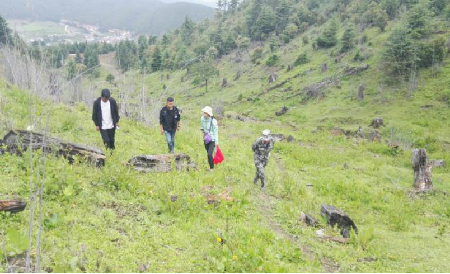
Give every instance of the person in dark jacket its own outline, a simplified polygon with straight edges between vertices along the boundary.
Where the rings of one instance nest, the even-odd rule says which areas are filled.
[[[94,101],[93,108],[92,120],[94,121],[97,131],[100,131],[103,141],[107,149],[115,149],[115,132],[119,127],[118,123],[120,119],[118,108],[116,101],[111,96],[110,90],[104,88],[101,92],[101,96]]]
[[[176,106],[174,106],[174,99],[170,96],[167,100],[166,106],[161,109],[160,113],[160,117],[161,135],[165,134],[168,146],[169,153],[174,153],[175,143],[175,137],[176,131],[180,129],[180,113]]]

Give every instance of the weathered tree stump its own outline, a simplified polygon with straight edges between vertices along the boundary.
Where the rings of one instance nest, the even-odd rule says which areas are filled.
[[[355,233],[359,233],[356,226],[349,216],[339,210],[335,207],[331,205],[322,205],[321,208],[321,215],[326,217],[327,223],[329,225],[333,227],[337,225],[340,230],[341,235],[345,238],[349,238],[350,236],[350,232],[352,228],[354,229]]]
[[[361,84],[360,86],[359,84],[358,91],[358,97],[357,95],[358,101],[362,101],[364,100],[364,96],[365,86]]]
[[[275,116],[281,116],[287,113],[289,109],[285,106],[283,106],[283,107],[279,112],[278,110],[275,114],[277,115]]]
[[[180,78],[180,82],[183,83],[185,80],[183,76]]]
[[[173,167],[177,171],[188,171],[192,168],[196,169],[195,168],[195,164],[191,162],[190,156],[182,153],[178,154],[174,154],[152,155],[139,155],[129,160],[129,164],[134,167],[135,170],[147,173],[150,172],[159,172],[159,173],[172,171]]]
[[[293,67],[290,63],[287,68],[288,73],[290,71],[292,71]]]
[[[432,179],[432,166],[429,162],[429,158],[425,149],[414,149],[412,153],[412,160],[411,160],[415,178],[414,181],[414,186],[416,190],[424,191],[428,191],[433,188]]]
[[[273,82],[277,81],[278,77],[279,76],[275,73],[271,73],[269,76],[269,83],[273,83]]]
[[[4,146],[3,141],[4,140],[0,140],[0,155],[3,155],[4,153],[3,144]]]
[[[319,224],[318,220],[313,217],[309,214],[304,214],[306,213],[301,212],[300,216],[300,220],[306,224],[306,225],[314,227],[317,227]]]
[[[223,78],[221,87],[224,88],[228,86],[228,83],[226,78]]]
[[[321,65],[321,72],[324,73],[328,70],[327,65],[326,63],[322,64]]]
[[[368,126],[372,126],[375,129],[377,129],[381,127],[381,126],[385,126],[384,123],[383,118],[376,118],[372,120],[372,123]]]
[[[14,214],[16,213],[24,210],[26,206],[26,203],[22,201],[18,200],[8,200],[4,201],[0,201],[0,211],[11,212],[9,213]]]
[[[241,76],[241,72],[242,71],[238,70],[234,79],[234,81],[238,80]]]
[[[17,130],[12,130],[4,137],[3,142],[7,147],[7,152],[20,155],[29,148],[30,144],[32,144],[32,150],[43,149],[49,153],[54,153],[67,159],[72,163],[75,161],[74,156],[84,159],[97,166],[104,166],[105,162],[105,155],[101,150],[83,145],[72,143],[31,131]],[[45,149],[44,146],[44,140],[45,142]]]
[[[286,140],[287,140],[288,143],[291,143],[295,141],[295,138],[291,135],[289,135]]]
[[[170,79],[170,75],[168,73],[166,76],[167,81],[168,80]]]
[[[382,137],[380,133],[376,130],[374,130],[370,133],[369,138],[369,140],[372,142],[380,142]]]

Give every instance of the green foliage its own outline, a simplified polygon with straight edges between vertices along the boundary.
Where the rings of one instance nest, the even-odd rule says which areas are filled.
[[[409,71],[415,66],[418,60],[417,51],[417,47],[416,47],[408,29],[402,27],[394,30],[385,44],[384,55],[385,66],[387,74],[393,76],[404,76],[409,75]]]
[[[316,45],[320,48],[329,48],[334,47],[337,43],[337,37],[336,39],[337,31],[337,26],[335,20],[331,20],[331,21],[325,28],[322,34],[318,37],[316,41]]]
[[[430,19],[432,14],[429,10],[429,2],[425,1],[413,7],[409,12],[407,16],[407,27],[411,34],[412,38],[418,39],[423,37],[429,34],[430,30]]]
[[[111,84],[113,84],[114,80],[115,82],[115,77],[111,74],[108,74],[106,77],[106,81]]]
[[[350,50],[354,47],[354,39],[355,35],[354,34],[353,27],[350,27],[346,29],[341,39],[341,43],[342,45],[340,51],[342,53],[344,53]]]
[[[251,59],[252,63],[255,63],[262,58],[263,50],[262,48],[256,48],[253,52],[251,56]]]
[[[434,39],[426,41],[420,43],[418,52],[419,58],[418,65],[425,68],[433,65],[434,64],[438,64],[442,62],[447,53],[446,40],[442,35]]]
[[[12,32],[4,18],[0,16],[0,46],[11,43],[12,39],[12,35],[11,34]]]
[[[272,54],[266,61],[266,65],[269,66],[274,66],[278,63],[280,58],[279,57],[278,55],[274,54]]]
[[[310,61],[309,60],[307,56],[307,52],[306,51],[304,52],[298,56],[294,63],[294,66],[298,66],[301,65],[306,64]]]
[[[208,81],[213,77],[218,75],[218,71],[214,64],[213,58],[211,57],[207,57],[193,66],[193,72],[195,76],[195,79],[198,81],[204,82],[205,84],[206,91],[208,91]]]
[[[365,22],[369,24],[373,24],[374,26],[379,27],[381,31],[385,31],[385,27],[387,26],[388,18],[388,16],[386,12],[382,9],[380,5],[375,2],[371,2],[368,7],[367,11],[364,13],[363,17]]]

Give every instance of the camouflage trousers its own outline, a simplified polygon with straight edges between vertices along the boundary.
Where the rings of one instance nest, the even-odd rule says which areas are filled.
[[[256,173],[254,181],[255,185],[258,181],[259,180],[261,180],[261,186],[264,187],[265,185],[265,168],[267,165],[268,161],[268,157],[266,156],[262,156],[255,154],[254,157],[254,161],[256,169]]]

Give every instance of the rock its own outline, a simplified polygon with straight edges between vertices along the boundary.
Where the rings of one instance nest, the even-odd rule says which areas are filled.
[[[178,171],[188,171],[191,169],[195,169],[195,164],[191,162],[190,156],[182,153],[178,154],[174,154],[152,155],[139,155],[129,160],[129,164],[134,167],[135,170],[147,173],[150,172],[168,172],[172,171],[172,166]]]
[[[278,110],[275,114],[277,115],[275,116],[281,116],[288,112],[289,109],[287,107],[283,106],[283,107],[279,112]]]
[[[446,165],[445,161],[442,159],[438,160],[432,160],[431,163],[432,167],[438,168],[443,167],[447,166]]]
[[[0,211],[11,212],[9,213],[14,214],[16,213],[24,210],[26,206],[26,202],[25,202],[18,200],[8,200],[4,201],[0,201]]]
[[[335,207],[331,205],[322,205],[321,208],[321,215],[326,217],[327,221],[327,224],[333,227],[336,225],[340,228],[341,234],[344,238],[349,238],[350,236],[350,231],[353,227],[355,233],[358,233],[357,228],[353,221],[350,217]]]
[[[176,202],[178,197],[177,195],[172,195],[174,196],[170,196],[172,197],[170,198],[172,202]]]
[[[368,126],[372,126],[375,129],[377,129],[381,127],[381,126],[385,126],[384,123],[383,118],[376,118],[372,120],[372,123]]]
[[[325,229],[321,229],[316,231],[316,236],[321,238],[322,237],[326,236],[325,235]]]
[[[64,158],[68,159],[71,164],[75,160],[74,156],[84,159],[96,166],[103,166],[105,162],[105,155],[100,149],[85,146],[80,144],[71,143],[52,137],[31,131],[17,130],[12,130],[3,138],[3,143],[7,145],[7,152],[20,155],[27,150],[31,142],[33,150],[42,149],[49,153],[54,153],[59,156],[63,156]],[[44,149],[44,140],[46,144]]]
[[[432,166],[429,162],[429,158],[425,149],[414,149],[412,153],[412,159],[411,161],[414,172],[414,186],[416,190],[423,191],[427,191],[432,190],[433,186],[432,181]]]
[[[300,214],[300,220],[305,223],[305,224],[309,226],[316,227],[319,225],[319,222],[313,217],[309,214],[306,214],[302,212]]]

